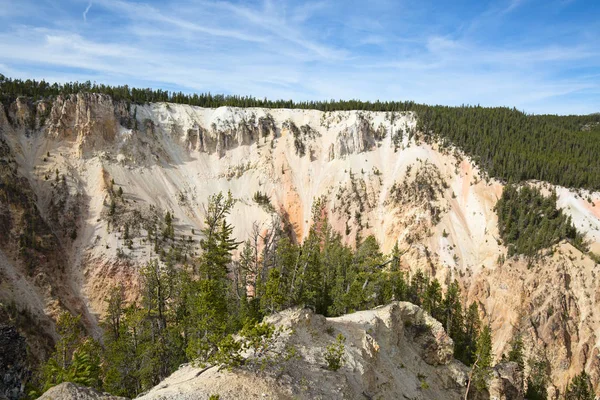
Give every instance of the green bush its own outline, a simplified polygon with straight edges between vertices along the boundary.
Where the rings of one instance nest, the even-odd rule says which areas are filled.
[[[344,361],[345,345],[346,338],[340,333],[336,338],[336,342],[327,346],[324,355],[324,357],[327,363],[327,369],[332,371],[336,371],[340,369],[343,365]]]

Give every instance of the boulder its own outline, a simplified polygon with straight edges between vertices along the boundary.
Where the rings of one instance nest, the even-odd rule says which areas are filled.
[[[53,387],[44,393],[39,399],[42,400],[127,400],[126,398],[115,396],[108,394],[99,392],[93,389],[75,384],[70,382],[65,382]]]
[[[513,362],[502,362],[494,366],[489,389],[490,396],[490,400],[524,400],[523,385],[523,373],[519,368],[517,363]]]

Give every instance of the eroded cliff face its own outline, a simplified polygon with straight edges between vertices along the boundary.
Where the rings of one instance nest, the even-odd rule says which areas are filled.
[[[79,156],[86,156],[87,152],[113,142],[118,129],[119,123],[125,123],[130,119],[126,104],[122,102],[114,102],[109,95],[81,93],[66,97],[60,96],[54,101],[48,119],[46,134],[50,138],[75,142],[80,152]]]
[[[138,267],[156,255],[154,245],[147,240],[148,230],[159,228],[166,210],[174,216],[174,233],[182,252],[191,256],[198,251],[199,232],[203,225],[203,207],[210,194],[230,190],[236,202],[231,218],[237,240],[246,240],[255,230],[268,231],[272,223],[284,223],[293,236],[301,241],[309,229],[313,202],[320,197],[325,203],[330,223],[353,245],[358,236],[374,235],[388,252],[397,241],[403,253],[402,264],[408,270],[422,269],[442,282],[459,278],[470,301],[477,301],[493,327],[495,352],[500,356],[517,327],[526,331],[526,353],[544,349],[552,362],[553,382],[560,391],[571,376],[584,366],[597,383],[600,373],[596,332],[599,328],[597,264],[588,256],[564,243],[533,263],[515,258],[502,261],[507,249],[500,243],[494,206],[502,191],[502,183],[484,178],[472,162],[456,150],[448,151],[420,140],[412,113],[334,112],[276,109],[203,108],[172,104],[127,105],[100,94],[78,94],[35,103],[22,98],[0,111],[0,288],[0,300],[31,311],[52,333],[51,317],[62,307],[83,314],[88,328],[97,335],[97,318],[104,312],[106,291],[117,282],[124,284],[131,299],[136,295]],[[557,189],[560,204],[590,241],[592,250],[600,251],[600,194]],[[270,197],[270,208],[257,203],[252,197],[259,191]],[[130,237],[124,237],[125,224]]]
[[[524,261],[510,260],[492,270],[485,270],[473,280],[470,293],[470,298],[481,303],[492,323],[497,334],[495,346],[499,351],[498,345],[510,340],[508,336],[512,330],[521,329],[525,334],[526,341],[525,346],[529,354],[543,349],[552,366],[553,382],[558,390],[562,390],[571,377],[583,369],[589,372],[595,382],[599,379],[598,329],[598,313],[599,289],[597,276],[599,265],[569,244],[562,244],[555,247],[552,254],[531,265]]]

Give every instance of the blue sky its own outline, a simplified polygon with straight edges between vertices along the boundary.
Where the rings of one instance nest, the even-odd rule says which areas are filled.
[[[465,0],[445,1],[372,0],[302,1],[286,0],[231,1],[73,0],[0,0],[0,73],[11,77],[45,79],[51,81],[89,80],[105,83],[199,92],[239,94],[299,100],[315,99],[412,100],[423,103],[452,105],[469,104],[513,106],[531,113],[585,114],[600,111],[600,0]]]

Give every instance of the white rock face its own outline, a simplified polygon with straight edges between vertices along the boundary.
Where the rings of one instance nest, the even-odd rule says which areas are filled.
[[[206,369],[195,368],[189,365],[184,366],[140,398],[144,400],[173,399],[208,399],[210,395],[218,394],[222,400],[245,398],[250,399],[395,399],[408,398],[431,399],[460,399],[465,390],[468,368],[452,358],[453,344],[439,323],[418,307],[410,303],[396,302],[387,306],[334,318],[325,318],[306,310],[287,310],[270,317],[268,321],[286,330],[274,347],[278,349],[287,345],[296,348],[300,357],[287,362],[270,365],[262,371],[237,369],[228,372],[214,367]],[[346,337],[343,367],[337,371],[330,371],[325,368],[327,364],[322,356],[328,344],[334,343],[339,333]]]
[[[96,390],[68,382],[66,382],[52,388],[45,392],[39,399],[42,400],[128,400],[125,398],[98,392]]]
[[[490,400],[524,400],[523,385],[523,375],[516,362],[503,362],[495,366],[492,373],[492,378],[489,387],[489,395]]]
[[[269,196],[274,210],[300,240],[308,234],[314,200],[323,197],[330,222],[353,245],[357,236],[374,235],[387,253],[397,241],[404,252],[401,265],[407,270],[421,269],[443,283],[458,278],[470,302],[477,301],[493,329],[495,354],[500,357],[518,324],[527,326],[526,353],[545,346],[551,358],[553,381],[559,390],[585,366],[595,383],[600,378],[599,343],[600,324],[597,265],[590,257],[567,244],[558,245],[555,252],[532,262],[513,258],[499,265],[499,258],[507,249],[500,243],[494,206],[504,187],[499,181],[485,179],[471,160],[418,140],[415,114],[353,111],[321,112],[313,110],[217,108],[210,109],[174,104],[125,105],[102,95],[84,94],[57,98],[52,104],[17,101],[5,110],[0,104],[0,135],[19,175],[30,185],[39,215],[49,222],[58,192],[69,217],[52,224],[60,244],[53,252],[60,255],[64,276],[48,270],[32,276],[18,258],[18,249],[0,240],[0,300],[15,300],[38,315],[55,313],[61,304],[83,313],[89,329],[97,329],[97,318],[104,313],[106,291],[117,282],[124,283],[132,298],[137,289],[137,267],[153,257],[152,245],[146,242],[147,231],[134,232],[132,249],[125,247],[121,232],[108,225],[106,215],[110,202],[108,191],[112,181],[121,188],[127,209],[122,216],[131,220],[168,211],[174,215],[175,235],[192,239],[196,251],[203,220],[203,209],[210,194],[230,191],[237,201],[230,217],[237,240],[247,239],[257,223],[261,233],[269,229],[274,214],[252,200],[257,190]],[[600,255],[600,193],[577,192],[557,187],[559,203],[591,242],[591,249]],[[426,175],[437,184],[434,197],[419,188],[415,178]],[[58,191],[53,187],[55,171],[65,176],[65,186]],[[2,225],[4,237],[19,235],[18,226]],[[12,211],[1,203],[0,217]],[[76,239],[68,236],[76,227]]]

